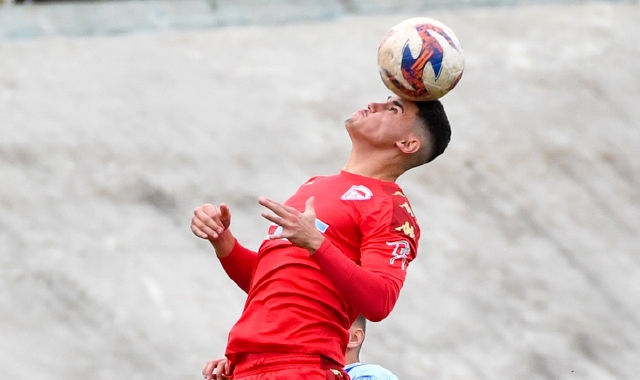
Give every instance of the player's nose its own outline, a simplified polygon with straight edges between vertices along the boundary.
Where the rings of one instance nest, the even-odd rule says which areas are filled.
[[[377,112],[384,108],[384,103],[382,103],[370,102],[367,107],[370,112]]]

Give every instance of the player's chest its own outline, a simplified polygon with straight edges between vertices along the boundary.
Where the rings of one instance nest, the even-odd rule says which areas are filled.
[[[304,186],[285,203],[301,211],[305,209],[305,204],[310,197],[314,197],[314,207],[316,215],[316,226],[323,234],[330,227],[345,232],[351,230],[357,230],[362,215],[372,212],[375,207],[377,193],[376,195],[373,190],[364,185],[344,183],[334,184],[320,183],[318,184],[312,183]]]

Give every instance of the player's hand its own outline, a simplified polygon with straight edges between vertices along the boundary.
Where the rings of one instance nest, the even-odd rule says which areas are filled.
[[[231,214],[227,205],[222,203],[219,208],[212,204],[205,204],[194,209],[194,215],[191,222],[191,230],[198,237],[212,241],[219,239],[222,234],[229,228],[231,220]]]
[[[282,227],[282,231],[278,234],[270,235],[268,239],[278,239],[285,238],[295,245],[308,250],[313,253],[318,249],[324,240],[322,233],[317,229],[315,224],[316,216],[314,206],[314,197],[309,198],[306,203],[304,212],[300,212],[293,208],[271,200],[265,197],[259,197],[259,203],[274,213],[265,212],[260,213],[264,218]]]
[[[202,372],[204,379],[211,380],[221,380],[228,379],[227,375],[229,370],[228,362],[226,358],[219,358],[207,362],[204,367]]]

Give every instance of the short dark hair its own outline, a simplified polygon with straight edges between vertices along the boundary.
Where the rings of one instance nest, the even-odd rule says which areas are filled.
[[[353,323],[355,325],[359,327],[365,332],[366,332],[366,320],[364,316],[360,314]]]
[[[451,135],[451,131],[450,124],[442,103],[438,100],[434,100],[432,101],[415,102],[418,107],[418,118],[422,120],[431,137],[432,149],[428,160],[424,163],[432,161],[438,156],[444,152],[450,141]]]

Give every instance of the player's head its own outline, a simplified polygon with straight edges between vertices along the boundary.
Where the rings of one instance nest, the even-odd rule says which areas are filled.
[[[363,342],[365,338],[366,328],[366,319],[360,314],[353,323],[350,328],[349,332],[350,336],[349,341],[346,352],[346,360],[347,364],[359,362],[359,355]]]
[[[425,163],[430,162],[443,153],[450,141],[451,135],[451,130],[447,115],[441,102],[437,100],[424,102],[416,102],[418,109],[418,120],[422,123],[421,127],[427,129],[429,138],[427,142],[430,148],[424,154]]]
[[[354,331],[358,329],[361,329],[365,334],[366,332],[366,320],[363,315],[358,315],[358,316],[351,326],[351,330]],[[364,339],[364,333],[363,335],[363,341]]]
[[[396,96],[388,97],[387,102],[369,103],[366,109],[358,111],[350,118],[346,122],[347,129],[356,149],[363,147],[368,151],[381,151],[387,161],[395,160],[404,171],[431,161],[444,151],[449,142],[451,131],[447,116],[440,101],[418,102],[409,101]]]

